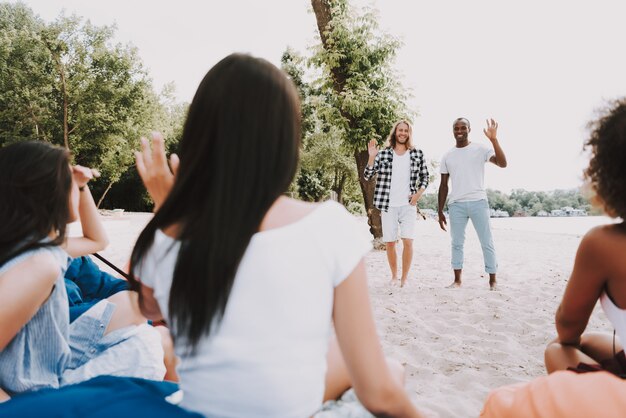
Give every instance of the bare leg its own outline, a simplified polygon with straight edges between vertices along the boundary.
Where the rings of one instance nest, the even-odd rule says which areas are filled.
[[[406,283],[411,266],[413,254],[413,245],[412,247],[413,239],[403,239],[402,267],[401,286],[402,288]]]
[[[560,344],[557,340],[550,343],[546,349],[544,356],[546,368],[549,373],[560,370],[564,370],[570,367],[575,367],[580,363],[595,364],[599,364],[599,362],[613,357],[613,336],[609,334],[590,333],[582,336],[580,346],[568,346]],[[621,344],[616,339],[615,346],[616,353],[623,349]]]
[[[497,287],[496,275],[495,273],[491,273],[490,275],[489,273],[490,281],[489,279],[490,290],[494,291],[497,290],[498,290]]]
[[[323,400],[324,402],[337,399],[347,390],[352,386],[347,368],[335,336],[330,339],[327,357],[327,370],[325,380],[325,390]],[[393,378],[403,387],[405,381],[404,366],[396,360],[391,358],[387,358],[387,364]]]
[[[449,288],[457,288],[461,287],[461,283],[462,283],[461,279],[462,273],[462,269],[454,269],[454,282],[450,285],[446,287]]]
[[[582,352],[578,347],[574,346],[563,345],[556,341],[552,341],[547,347],[544,354],[544,358],[546,369],[549,374],[561,370],[565,370],[570,367],[576,367],[579,363],[598,364],[595,360]]]
[[[582,336],[581,341],[581,351],[598,362],[604,360],[610,359],[614,356],[613,347],[613,335],[604,333],[587,333]],[[623,347],[616,335],[615,340],[615,354],[623,350]]]
[[[392,277],[391,278],[391,284],[394,285],[397,283],[397,262],[396,245],[396,241],[392,242],[386,242],[386,251],[389,265],[391,272]]]

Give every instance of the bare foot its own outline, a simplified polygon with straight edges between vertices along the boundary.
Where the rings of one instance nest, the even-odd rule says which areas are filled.
[[[390,280],[390,285],[394,287],[398,285],[399,282],[397,278],[396,277],[392,277],[391,282]]]
[[[497,283],[496,281],[490,281],[490,290],[492,291],[496,291],[498,290]]]
[[[408,278],[402,278],[400,283],[400,287],[404,287],[406,285],[407,279]]]
[[[461,286],[461,282],[454,281],[451,285],[446,286],[446,288],[451,288],[449,289],[456,288],[460,288]]]

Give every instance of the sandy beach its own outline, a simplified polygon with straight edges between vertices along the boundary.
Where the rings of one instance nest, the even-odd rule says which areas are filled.
[[[416,404],[429,415],[444,417],[477,417],[488,392],[498,386],[527,381],[544,374],[543,351],[547,343],[555,337],[554,314],[572,268],[576,249],[585,231],[593,226],[608,222],[608,218],[589,217],[585,218],[517,218],[492,220],[499,265],[499,291],[489,292],[488,277],[484,272],[481,251],[475,232],[468,226],[465,250],[464,283],[461,289],[445,289],[452,281],[449,234],[440,230],[437,221],[430,219],[418,222],[411,276],[405,288],[390,287],[386,254],[382,251],[371,251],[367,257],[371,302],[385,353],[405,363],[407,372],[406,389]],[[103,218],[111,243],[103,255],[118,265],[125,265],[137,235],[152,215],[127,213]],[[587,329],[608,332],[613,330],[597,306]]]

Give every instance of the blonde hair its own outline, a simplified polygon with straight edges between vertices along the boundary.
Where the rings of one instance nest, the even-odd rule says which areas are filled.
[[[391,129],[386,141],[386,146],[388,147],[395,148],[396,142],[397,142],[396,137],[396,133],[397,127],[401,124],[406,124],[408,127],[409,135],[406,144],[407,149],[413,149],[412,134],[412,126],[409,121],[405,119],[401,119],[395,123]]]

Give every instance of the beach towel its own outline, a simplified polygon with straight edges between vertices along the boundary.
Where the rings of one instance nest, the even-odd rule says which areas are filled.
[[[178,385],[174,383],[147,380],[143,379],[107,376],[101,376],[85,382],[57,389],[46,389],[17,396],[5,403],[0,403],[0,417],[40,418],[44,417],[65,418],[133,418],[140,417],[163,418],[203,418],[200,414],[194,413],[167,402],[165,398],[178,392]]]
[[[553,418],[557,417],[580,418],[596,417],[611,418],[625,417],[626,413],[626,382],[612,374],[602,371],[591,373],[580,374],[570,371],[559,371],[546,376],[537,378],[527,383],[522,383],[503,387],[496,389],[489,394],[480,417],[485,418],[505,417],[510,418]]]

